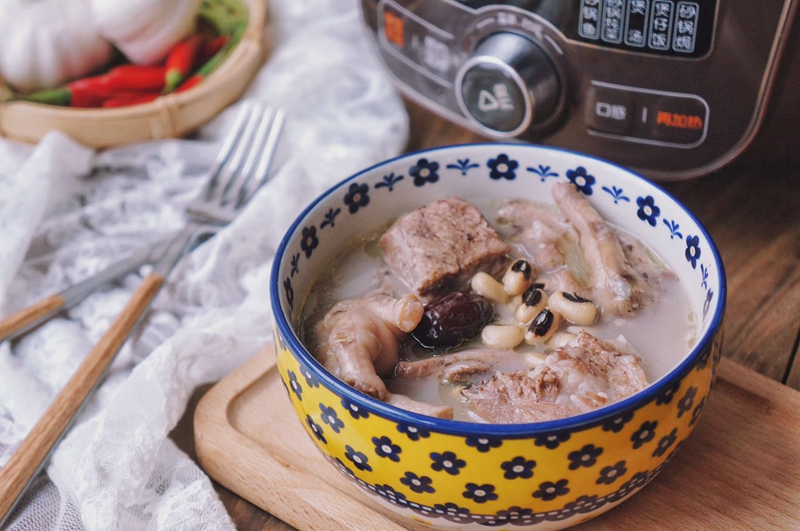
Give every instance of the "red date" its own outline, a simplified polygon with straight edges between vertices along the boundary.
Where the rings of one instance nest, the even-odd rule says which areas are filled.
[[[491,302],[486,298],[480,295],[463,292],[453,292],[427,305],[421,321],[411,334],[418,343],[424,348],[437,350],[451,348],[471,339],[476,335],[492,320],[494,311]]]

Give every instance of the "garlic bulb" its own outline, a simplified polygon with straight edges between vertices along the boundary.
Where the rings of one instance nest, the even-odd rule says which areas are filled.
[[[194,31],[200,0],[89,0],[92,12],[102,34],[122,51],[131,62],[139,64],[152,64],[165,57],[172,46]]]
[[[0,0],[0,77],[17,89],[27,91],[55,87],[75,78],[84,76],[104,66],[111,59],[112,47],[97,31],[93,24],[90,10],[82,0]]]

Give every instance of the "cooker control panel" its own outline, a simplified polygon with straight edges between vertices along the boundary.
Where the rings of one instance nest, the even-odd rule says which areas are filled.
[[[727,163],[746,147],[763,118],[769,88],[800,0],[725,0],[362,0],[364,19],[375,38],[378,53],[397,84],[406,95],[451,120],[493,139],[516,139],[559,146],[601,156],[639,170],[655,179],[680,179],[707,173]]]
[[[455,96],[463,113],[477,126],[496,136],[515,136],[527,130],[532,124],[541,125],[553,117],[560,95],[559,79],[550,59],[540,46],[530,39],[516,33],[503,32],[493,34],[482,41],[471,58],[464,62],[456,76]]]

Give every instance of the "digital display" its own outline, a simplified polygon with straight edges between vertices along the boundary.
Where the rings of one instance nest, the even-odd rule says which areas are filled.
[[[500,1],[478,0],[461,0],[461,4],[477,10],[490,6],[510,6],[520,8],[540,16],[555,25],[569,39],[601,46],[639,52],[680,57],[700,57],[710,51],[717,0],[518,0]]]

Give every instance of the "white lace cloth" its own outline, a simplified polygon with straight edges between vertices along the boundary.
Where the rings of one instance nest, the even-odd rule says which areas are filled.
[[[287,124],[280,148],[284,161],[275,178],[256,197],[236,221],[179,263],[146,320],[120,353],[106,379],[25,499],[9,530],[226,530],[235,528],[204,473],[166,437],[182,415],[194,387],[220,379],[271,341],[268,279],[272,256],[284,231],[309,200],[354,171],[400,152],[407,137],[407,116],[364,36],[356,0],[270,0],[274,50],[247,94],[287,110]],[[35,148],[0,139],[0,315],[5,315],[83,279],[124,255],[182,227],[182,210],[201,185],[236,109],[231,108],[199,132],[199,139],[153,142],[96,153],[52,132]],[[91,347],[98,341],[146,272],[146,268],[87,298],[84,302],[16,342],[0,344],[0,467],[5,462]]]

